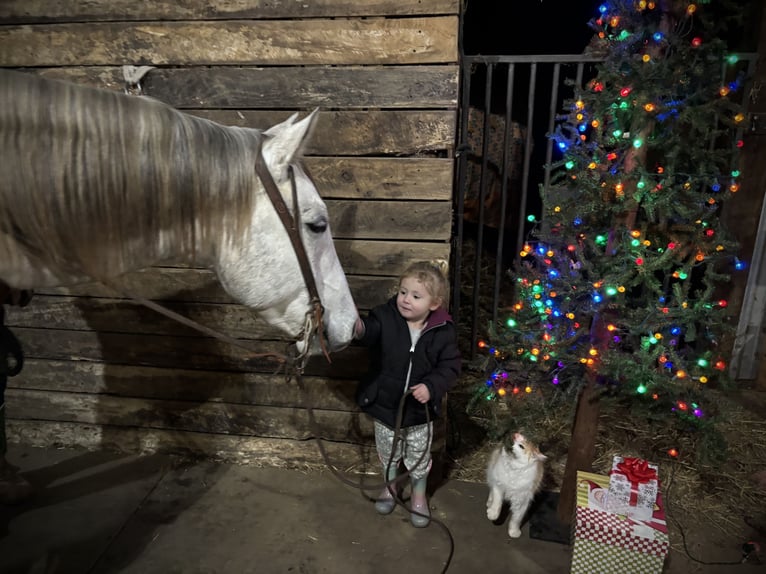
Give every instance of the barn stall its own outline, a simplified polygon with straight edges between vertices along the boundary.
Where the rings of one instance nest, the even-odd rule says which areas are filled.
[[[458,88],[459,0],[431,0],[409,3],[386,0],[271,2],[260,0],[184,0],[177,2],[130,2],[126,0],[10,0],[0,4],[0,66],[113,90],[139,91],[190,113],[226,124],[265,129],[295,113],[321,109],[307,152],[307,164],[329,209],[336,247],[358,306],[363,311],[384,300],[410,260],[451,257],[452,193]],[[305,392],[276,372],[276,364],[198,332],[134,303],[122,293],[154,300],[198,322],[246,342],[259,353],[284,352],[286,341],[225,294],[211,271],[185,264],[139,270],[119,279],[119,292],[95,283],[38,291],[29,307],[8,309],[7,323],[22,342],[27,357],[23,372],[10,380],[6,396],[9,440],[32,445],[113,448],[128,452],[180,452],[242,462],[295,465],[321,462],[304,406],[311,404],[330,456],[343,466],[371,460],[372,424],[353,404],[356,381],[366,365],[366,350],[355,346],[333,356],[332,365],[317,357],[305,367]],[[445,420],[436,429],[435,452],[444,448]]]

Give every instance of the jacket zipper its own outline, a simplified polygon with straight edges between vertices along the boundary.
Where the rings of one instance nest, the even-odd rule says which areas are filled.
[[[411,344],[409,355],[409,362],[408,369],[405,381],[404,389],[404,393],[408,392],[409,387],[409,383],[411,375],[413,360],[415,345]]]
[[[415,347],[417,343],[411,344],[409,354],[409,362],[408,369],[405,381],[404,389],[404,393],[408,392],[412,368]],[[441,322],[443,323],[432,325],[423,330],[417,340],[419,342],[427,332],[437,327],[445,325],[446,321]]]

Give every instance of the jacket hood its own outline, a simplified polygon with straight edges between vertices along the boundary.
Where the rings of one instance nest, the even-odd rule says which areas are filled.
[[[424,330],[428,329],[434,326],[443,324],[446,322],[452,322],[452,316],[442,307],[440,307],[430,313],[427,320]]]
[[[429,329],[435,326],[443,324],[447,322],[452,323],[452,316],[442,307],[440,307],[430,313],[425,324],[424,331]],[[399,315],[399,312],[396,303],[396,295],[389,299],[388,303]]]

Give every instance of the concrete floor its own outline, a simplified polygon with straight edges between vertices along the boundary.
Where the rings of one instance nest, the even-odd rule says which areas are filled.
[[[227,465],[208,461],[189,462],[159,455],[142,457],[75,450],[39,449],[12,445],[8,457],[37,489],[34,498],[21,505],[0,507],[0,571],[4,574],[105,574],[114,572],[144,574],[242,574],[246,573],[347,574],[442,573],[450,554],[450,535],[455,543],[447,573],[478,573],[553,574],[570,572],[571,546],[530,538],[527,523],[519,540],[507,537],[507,525],[490,523],[485,517],[485,485],[451,480],[439,485],[431,498],[432,513],[449,531],[434,522],[425,530],[411,527],[408,513],[399,507],[389,516],[377,516],[370,500],[358,490],[343,484],[329,472],[309,474],[294,470]],[[719,567],[710,569],[688,563],[680,553],[667,559],[665,572],[729,572]]]
[[[451,550],[447,531],[434,522],[426,529],[414,529],[405,510],[399,507],[389,516],[377,516],[371,502],[357,490],[343,484],[329,472],[308,474],[293,470],[226,465],[207,461],[181,463],[167,456],[122,456],[111,453],[12,447],[8,457],[38,489],[35,498],[21,505],[0,508],[0,572],[5,574],[102,573],[170,574],[235,573],[368,574],[441,573]],[[481,484],[446,481],[431,498],[432,514],[447,526],[455,544],[448,573],[499,572],[534,574],[569,571],[570,546],[528,538],[526,527],[521,539],[510,540],[506,526],[489,522],[485,515],[486,488]]]

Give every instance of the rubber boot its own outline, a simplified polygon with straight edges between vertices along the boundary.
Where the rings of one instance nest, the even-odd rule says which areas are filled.
[[[394,510],[396,503],[394,496],[397,492],[397,483],[394,483],[387,486],[382,490],[375,503],[375,508],[378,513],[384,515],[388,515]],[[392,463],[386,472],[385,466],[383,473],[389,483],[396,478],[398,471],[398,463]]]
[[[430,510],[428,504],[426,491],[427,483],[427,475],[421,478],[411,480],[412,489],[411,500],[411,522],[414,527],[421,528],[428,526],[430,522]]]

